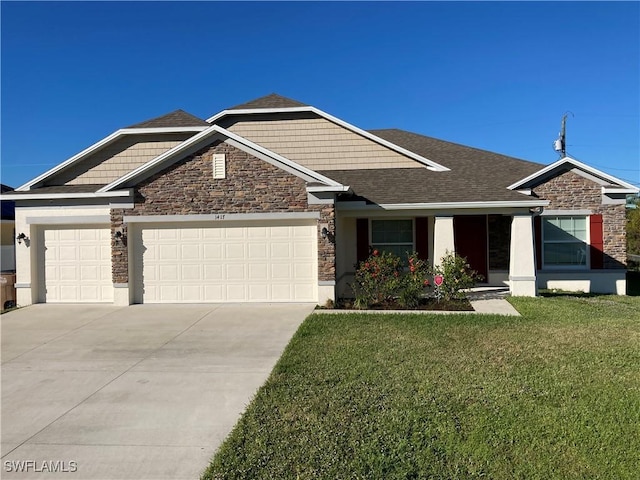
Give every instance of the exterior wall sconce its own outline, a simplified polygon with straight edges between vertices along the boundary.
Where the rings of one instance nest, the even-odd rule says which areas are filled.
[[[323,226],[321,230],[321,235],[323,239],[327,239],[329,242],[334,243],[335,239],[335,237],[333,233],[325,226]]]
[[[120,227],[115,230],[113,235],[116,243],[120,242],[125,245],[126,245],[126,232],[124,228],[125,227]]]
[[[23,243],[21,242],[24,241],[26,245],[29,239],[25,233],[21,233],[17,235],[16,239],[18,243],[19,244]]]

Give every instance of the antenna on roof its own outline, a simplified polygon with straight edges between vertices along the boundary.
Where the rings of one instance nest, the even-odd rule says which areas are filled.
[[[553,146],[554,150],[560,153],[562,159],[566,156],[566,125],[567,113],[569,113],[573,116],[573,112],[567,112],[562,116],[561,128],[558,139],[554,141]]]

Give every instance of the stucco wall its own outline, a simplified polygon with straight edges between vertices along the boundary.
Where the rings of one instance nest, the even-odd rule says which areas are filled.
[[[329,231],[335,231],[334,205],[308,205],[306,187],[303,180],[224,142],[217,142],[167,168],[137,186],[135,206],[131,209],[115,209],[111,210],[112,230],[122,227],[123,216],[159,215],[230,214],[290,212],[319,212],[318,231],[318,281],[335,281],[335,245],[320,235],[322,225],[328,225]],[[128,283],[128,246],[112,240],[113,260],[113,283]],[[212,158],[214,154],[226,154],[226,179],[213,179]]]
[[[568,171],[536,187],[532,190],[538,197],[549,200],[550,204],[545,210],[589,210],[594,214],[602,214],[603,218],[604,264],[605,269],[625,268],[626,258],[626,231],[625,208],[624,204],[615,205],[603,204],[602,197],[602,190],[600,185],[571,171]]]

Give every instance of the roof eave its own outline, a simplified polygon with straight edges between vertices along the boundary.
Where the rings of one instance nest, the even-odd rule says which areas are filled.
[[[486,201],[464,202],[445,202],[423,203],[374,204],[365,204],[361,202],[343,202],[340,205],[341,209],[346,210],[423,210],[462,209],[512,208],[530,208],[545,207],[549,205],[549,200],[525,200],[523,201]],[[353,205],[348,204],[353,203]]]
[[[624,189],[632,190],[636,193],[640,190],[636,187],[626,182],[585,164],[577,160],[570,157],[564,157],[521,180],[507,187],[509,190],[517,190],[526,188],[532,184],[537,178],[544,178],[545,175],[560,167],[565,164],[569,163],[575,167],[607,181],[618,185]],[[609,187],[614,189],[617,187]]]
[[[86,193],[88,192],[76,193],[71,192],[65,193],[44,193],[22,194],[16,194],[9,196],[6,194],[2,194],[1,199],[6,200],[18,201],[25,200],[50,200],[73,199],[88,199],[101,198],[99,199],[113,198],[132,197],[132,192],[129,190],[116,190],[118,191]]]

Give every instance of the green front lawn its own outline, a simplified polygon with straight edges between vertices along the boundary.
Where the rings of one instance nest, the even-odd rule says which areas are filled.
[[[635,479],[640,471],[640,298],[605,296],[510,299],[524,317],[504,317],[488,315],[367,315],[363,314],[311,315],[295,335],[266,384],[260,390],[235,429],[217,453],[203,478],[289,479],[302,478],[422,479],[426,478],[555,479],[580,478]]]

